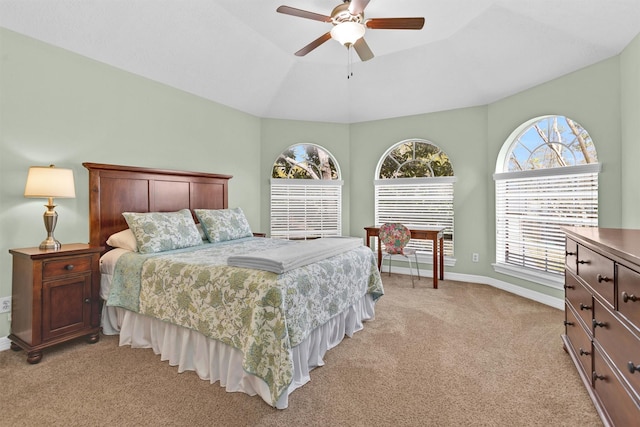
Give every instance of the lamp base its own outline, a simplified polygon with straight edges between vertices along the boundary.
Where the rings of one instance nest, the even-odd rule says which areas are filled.
[[[49,198],[49,204],[45,205],[48,209],[44,212],[43,218],[45,226],[47,233],[47,238],[40,244],[39,249],[44,250],[59,250],[61,247],[61,243],[54,238],[54,231],[57,221],[58,216],[57,212],[55,212],[52,198]]]
[[[60,242],[55,239],[51,236],[49,236],[39,245],[39,249],[42,250],[60,250],[62,246]]]

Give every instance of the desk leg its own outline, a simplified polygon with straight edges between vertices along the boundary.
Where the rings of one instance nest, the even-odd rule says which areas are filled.
[[[438,271],[438,243],[437,238],[434,238],[432,242],[433,262],[433,288],[436,289],[438,288],[438,276],[439,278]]]
[[[444,244],[443,242],[444,240],[442,236],[439,240],[439,246],[440,244],[439,253],[440,260],[439,258],[440,266],[440,274],[439,278],[444,281]]]
[[[377,246],[377,257],[378,269],[380,272],[381,268],[381,263],[382,255],[379,236],[372,236],[372,232],[371,234],[368,229],[367,231],[366,238],[366,244],[370,249],[370,241],[371,237],[376,237],[378,245]]]

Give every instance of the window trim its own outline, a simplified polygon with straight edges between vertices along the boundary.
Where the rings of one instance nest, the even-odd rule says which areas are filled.
[[[374,179],[374,185],[388,186],[397,185],[404,185],[408,186],[418,184],[441,183],[453,183],[457,182],[457,176],[443,176],[441,177],[427,177],[405,178],[379,179]]]
[[[567,175],[571,175],[593,173],[600,173],[602,170],[602,163],[592,163],[590,164],[569,166],[531,170],[496,173],[493,175],[494,181],[510,179],[516,179],[536,177],[547,177]]]

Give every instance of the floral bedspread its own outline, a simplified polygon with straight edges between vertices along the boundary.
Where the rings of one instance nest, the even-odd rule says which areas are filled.
[[[259,238],[248,238],[235,241],[213,244],[155,254],[130,253],[121,256],[117,264],[107,305],[122,307],[197,331],[241,350],[243,354],[243,369],[263,379],[271,390],[272,406],[287,389],[293,377],[293,363],[290,349],[304,340],[314,329],[348,308],[369,292],[376,300],[384,293],[374,254],[368,247],[363,246],[325,260],[286,272],[279,275],[271,272],[227,266],[227,256],[272,248],[297,242]]]

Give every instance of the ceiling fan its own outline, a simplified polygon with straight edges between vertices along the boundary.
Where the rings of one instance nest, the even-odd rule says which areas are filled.
[[[281,6],[277,8],[277,12],[285,14],[333,24],[333,28],[295,53],[296,56],[303,56],[315,49],[331,38],[336,40],[348,48],[352,46],[362,61],[366,61],[371,59],[375,56],[363,38],[366,29],[404,29],[419,30],[423,28],[425,21],[424,17],[396,18],[375,18],[365,19],[364,10],[371,0],[347,0],[333,9],[330,16],[307,11],[287,6]]]

